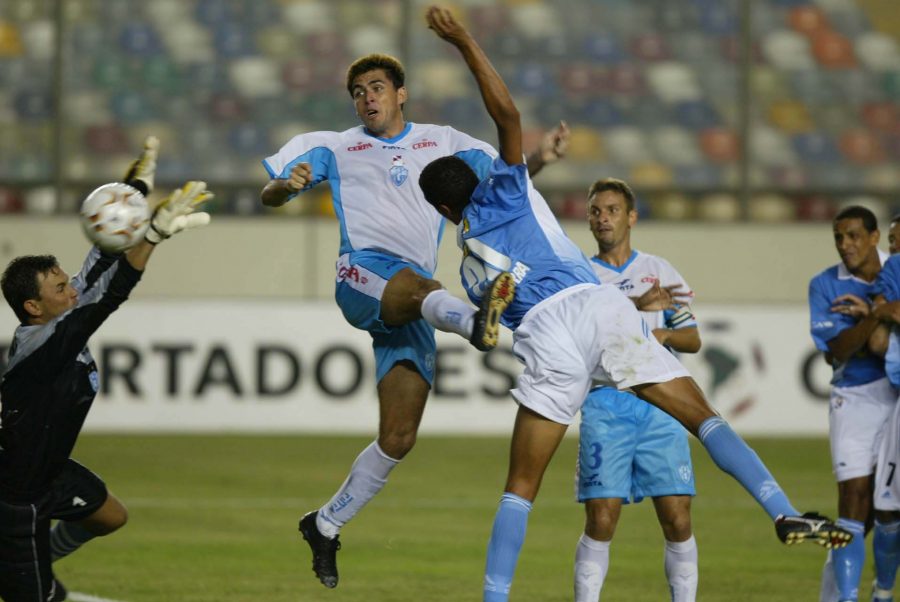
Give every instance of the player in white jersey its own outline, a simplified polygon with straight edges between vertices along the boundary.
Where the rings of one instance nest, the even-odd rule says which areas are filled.
[[[582,406],[576,486],[577,499],[585,504],[585,528],[576,548],[574,584],[575,602],[597,602],[609,567],[610,547],[624,502],[651,497],[665,539],[664,568],[673,602],[693,602],[696,598],[698,579],[697,547],[691,528],[691,498],[696,492],[686,431],[674,418],[630,393],[607,385],[593,388]],[[630,235],[637,218],[634,193],[626,182],[611,177],[594,182],[588,192],[588,222],[598,246],[597,254],[590,258],[594,271],[602,283],[614,285],[630,298],[658,341],[672,351],[696,353],[701,345],[699,330],[689,304],[694,294],[680,273],[665,259],[632,249]]]
[[[880,238],[875,215],[865,207],[856,206],[843,209],[833,220],[834,241],[842,262],[821,272],[812,279],[809,286],[811,333],[817,348],[824,352],[834,370],[829,411],[830,438],[833,469],[838,483],[838,524],[858,535],[848,547],[831,552],[823,570],[820,597],[823,602],[857,601],[860,578],[865,561],[864,535],[873,513],[873,479],[884,426],[896,402],[896,392],[885,375],[883,359],[867,351],[867,343],[878,324],[878,319],[868,311],[868,299],[873,293],[876,278],[886,257],[877,247]],[[878,545],[874,547],[875,563],[882,553]]]
[[[427,165],[419,180],[426,199],[443,215],[458,225],[458,240],[463,249],[462,280],[471,300],[480,300],[496,273],[510,272],[516,280],[516,294],[500,320],[514,331],[513,352],[526,366],[511,393],[519,405],[513,432],[507,481],[495,519],[488,548],[483,593],[484,602],[506,602],[530,512],[544,472],[567,427],[580,408],[594,378],[622,389],[631,387],[639,397],[665,410],[698,436],[718,466],[738,480],[774,520],[778,537],[788,544],[812,539],[828,547],[846,545],[851,535],[819,515],[800,516],[759,458],[714,411],[684,367],[652,336],[631,301],[613,286],[600,285],[587,259],[563,231],[542,198],[532,192],[522,153],[522,133],[519,113],[505,85],[477,43],[446,9],[432,7],[426,15],[430,28],[458,49],[476,80],[487,109],[498,130],[501,152],[491,165],[488,179],[482,181],[461,159],[448,155]]]
[[[347,87],[362,125],[343,132],[316,132],[295,136],[275,154],[262,161],[272,179],[260,195],[265,205],[278,206],[322,181],[328,179],[340,228],[341,244],[336,269],[336,301],[350,324],[372,334],[380,415],[378,438],[357,457],[345,482],[325,505],[301,518],[300,531],[313,550],[313,570],[326,587],[337,586],[336,552],[340,547],[338,531],[383,487],[393,467],[412,449],[433,377],[435,349],[434,327],[463,335],[482,351],[496,345],[498,330],[496,317],[514,290],[507,275],[497,280],[496,295],[488,296],[478,312],[463,300],[454,298],[432,277],[444,220],[425,202],[417,185],[419,172],[432,159],[452,153],[468,163],[476,173],[484,175],[496,152],[488,145],[450,127],[406,122],[402,108],[407,99],[404,69],[394,57],[376,54],[360,58],[348,68]],[[534,172],[564,152],[569,132],[563,123],[542,140],[541,146],[528,161]]]

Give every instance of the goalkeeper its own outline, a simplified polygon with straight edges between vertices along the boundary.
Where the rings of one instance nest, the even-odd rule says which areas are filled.
[[[10,262],[0,280],[3,295],[20,321],[9,351],[8,365],[0,383],[0,584],[0,597],[7,602],[41,602],[66,600],[66,591],[53,575],[51,563],[71,553],[92,538],[112,533],[125,524],[128,511],[98,476],[69,457],[100,384],[97,365],[87,346],[88,339],[128,296],[139,280],[156,245],[181,230],[207,225],[210,215],[195,211],[196,206],[212,197],[202,182],[189,182],[158,205],[144,240],[122,254],[109,254],[92,247],[80,272],[70,280],[53,255],[17,257]],[[124,181],[145,194],[152,192],[158,142],[150,136],[140,157],[132,166]],[[51,519],[58,521],[51,531]]]

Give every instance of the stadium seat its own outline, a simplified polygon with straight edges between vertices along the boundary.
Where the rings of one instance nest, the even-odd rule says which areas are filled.
[[[806,105],[795,101],[787,100],[772,103],[769,108],[769,121],[780,129],[788,133],[793,133],[809,131],[812,127],[812,122]]]
[[[636,188],[667,188],[673,185],[673,178],[672,169],[668,166],[650,160],[633,165],[628,172],[627,181]]]
[[[379,26],[368,24],[356,28],[348,33],[346,37],[346,42],[349,53],[355,57],[362,56],[373,52],[377,52],[389,54],[393,56],[399,56],[400,52],[396,45],[397,38],[391,31]]]
[[[791,27],[799,33],[810,36],[822,31],[829,30],[829,25],[828,20],[824,12],[818,7],[811,5],[802,5],[790,9],[788,16],[788,21]]]
[[[737,161],[740,155],[740,149],[738,137],[733,130],[726,128],[711,128],[700,132],[700,146],[709,161],[717,164],[728,163],[733,163]]]
[[[696,31],[687,30],[670,33],[669,38],[673,56],[678,60],[689,64],[693,64],[713,62],[717,60],[716,54],[718,51],[715,44],[715,40]]]
[[[608,70],[596,67],[588,63],[577,62],[559,65],[559,83],[563,92],[576,97],[593,95],[602,96],[607,93],[608,81]]]
[[[632,56],[643,61],[656,62],[670,59],[672,54],[667,41],[664,37],[657,33],[651,32],[645,32],[632,37],[629,44],[629,48]]]
[[[810,51],[810,45],[805,37],[795,32],[787,30],[779,30],[766,35],[762,41],[762,51],[765,58],[769,63],[782,70],[791,71],[801,69],[810,69],[814,67],[815,63]]]
[[[671,2],[660,2],[655,4],[654,9],[654,20],[657,30],[665,32],[669,36],[685,32],[689,32],[697,30],[699,26],[700,17],[698,8],[690,3],[686,2],[675,3]]]
[[[544,98],[554,96],[558,93],[554,74],[548,66],[536,61],[529,61],[518,66],[514,76],[509,83],[514,93]]]
[[[20,56],[23,50],[18,28],[12,22],[0,21],[0,58],[7,59],[5,58]]]
[[[831,221],[837,212],[836,204],[833,198],[829,196],[819,194],[817,195],[806,195],[796,199],[795,203],[797,208],[796,215],[797,219],[804,221]]]
[[[871,30],[871,26],[867,16],[858,4],[856,0],[836,0],[843,4],[840,6],[829,6],[827,2],[835,0],[817,0],[817,3],[828,12],[829,21],[831,25],[832,29],[851,39],[855,39]]]
[[[272,145],[265,130],[254,124],[245,122],[233,126],[228,133],[228,141],[231,148],[237,151],[241,155],[249,157],[262,157],[267,155],[271,151]]]
[[[813,34],[811,38],[812,53],[818,62],[827,69],[841,69],[856,67],[856,60],[851,42],[844,36],[836,32],[825,30]]]
[[[776,100],[784,100],[789,96],[785,79],[788,74],[782,71],[776,69],[768,65],[761,65],[752,69],[750,76],[750,82],[751,92],[755,101],[763,105],[768,104]]]
[[[673,61],[650,65],[646,72],[650,89],[663,101],[672,103],[699,99],[702,95],[692,70],[685,64]]]
[[[882,144],[892,161],[900,161],[900,132],[893,131],[882,134]]]
[[[748,208],[748,216],[750,220],[755,222],[778,223],[790,222],[796,217],[796,208],[793,202],[783,195],[775,193],[769,193],[753,196],[751,199]]]
[[[724,184],[724,171],[718,166],[710,164],[700,164],[691,166],[680,166],[675,169],[674,174],[674,182],[677,187],[685,189],[697,190],[721,188]]]
[[[684,167],[699,165],[704,161],[698,148],[696,137],[693,133],[678,126],[665,126],[652,131],[651,140],[655,153],[661,162],[671,166]]]
[[[864,172],[858,168],[848,164],[837,162],[839,163],[827,164],[825,163],[806,166],[809,171],[809,181],[815,183],[816,187],[825,190],[835,189],[836,190],[858,190],[862,188],[864,180]]]
[[[163,52],[162,43],[154,28],[150,24],[141,22],[133,22],[124,24],[119,34],[119,44],[122,50],[128,55],[144,58],[152,56]]]
[[[587,34],[584,40],[585,53],[593,62],[605,64],[611,64],[618,63],[625,59],[626,55],[617,37],[610,32],[601,30]]]
[[[650,195],[646,201],[649,206],[651,218],[656,220],[665,221],[680,221],[692,219],[695,213],[695,208],[693,200],[685,194],[674,192],[656,195]]]
[[[831,137],[819,131],[813,131],[811,132],[800,133],[793,136],[793,145],[800,159],[808,164],[837,163],[840,159],[840,155]]]
[[[24,203],[20,191],[14,188],[6,187],[0,187],[0,214],[6,214],[19,213],[24,210]]]
[[[606,160],[607,154],[604,143],[603,135],[592,128],[572,125],[571,130],[571,135],[568,155],[573,162],[596,163],[601,162]]]
[[[13,107],[19,119],[26,121],[36,121],[49,119],[53,114],[53,100],[50,90],[46,90],[34,89],[36,90],[23,91],[16,94],[13,101]]]
[[[192,21],[183,20],[165,23],[160,29],[167,53],[171,56],[172,60],[182,64],[194,65],[204,63],[209,63],[215,60],[216,56],[213,44],[213,36],[209,30]]]
[[[861,63],[867,68],[874,71],[900,70],[900,53],[897,42],[893,37],[881,32],[868,31],[858,36],[855,41],[855,51]]]
[[[276,62],[270,59],[260,56],[255,56],[235,60],[230,63],[229,72],[230,78],[235,90],[243,97],[247,99],[274,97],[282,94],[284,87]]]
[[[765,166],[774,166],[791,165],[797,163],[797,155],[787,137],[773,128],[758,124],[750,129],[750,150],[753,163]]]
[[[715,108],[708,103],[704,98],[700,100],[690,100],[679,102],[675,107],[675,112],[677,121],[681,126],[695,131],[699,130],[708,129],[720,125],[721,121]]]
[[[618,65],[612,66],[609,70],[609,91],[620,96],[636,96],[646,94],[646,86],[642,70],[632,63],[623,63]]]
[[[670,107],[650,94],[623,99],[620,105],[624,113],[625,124],[653,128],[674,123]]]
[[[807,188],[811,185],[810,173],[805,167],[797,165],[787,165],[783,166],[771,166],[763,171],[765,176],[752,182],[754,187],[762,187],[766,188],[773,187],[786,190],[795,190]]]
[[[709,35],[728,35],[737,32],[737,21],[735,10],[737,7],[735,2],[716,2],[714,3],[706,3],[701,13],[701,25],[704,32]]]
[[[281,79],[287,88],[299,90],[306,90],[310,88],[315,78],[314,73],[313,66],[310,60],[303,58],[300,58],[284,63],[281,68]],[[425,69],[425,73],[430,72]]]
[[[232,23],[227,23],[221,25],[214,30],[214,46],[218,55],[225,59],[234,59],[249,56],[257,53],[254,37],[250,30],[240,25]]]
[[[616,163],[628,166],[654,158],[644,134],[639,128],[631,126],[624,126],[611,129],[604,133],[604,144],[611,159]]]
[[[900,189],[900,172],[893,163],[886,163],[866,168],[863,175],[863,184],[866,189],[872,190],[883,191],[895,195],[897,190]],[[895,207],[891,214],[896,214],[900,207]]]
[[[703,221],[718,222],[730,222],[737,221],[741,216],[741,208],[739,200],[732,194],[728,193],[712,193],[701,197],[697,204],[697,217]]]
[[[509,17],[516,30],[527,39],[536,39],[559,35],[565,32],[559,13],[556,7],[550,3],[535,2],[509,7]]]
[[[816,128],[831,134],[837,134],[844,131],[858,123],[856,117],[850,112],[845,104],[836,101],[835,103],[811,108],[811,114]]]
[[[869,165],[881,162],[885,157],[885,153],[878,140],[870,131],[860,128],[855,128],[845,132],[840,136],[839,146],[844,156],[852,162],[859,165]]]
[[[624,124],[623,116],[622,112],[615,102],[605,99],[591,99],[577,104],[577,108],[575,114],[579,122],[603,130],[619,126]]]
[[[25,191],[24,207],[26,212],[33,215],[50,215],[56,213],[57,209],[57,195],[54,186],[39,186]]]

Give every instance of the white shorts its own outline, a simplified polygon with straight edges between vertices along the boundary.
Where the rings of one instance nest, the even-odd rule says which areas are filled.
[[[838,482],[873,474],[885,425],[892,410],[896,403],[897,393],[886,377],[866,384],[852,387],[832,387],[829,416],[829,431],[833,469]]]
[[[570,424],[582,405],[594,380],[621,390],[640,384],[663,382],[690,375],[677,359],[657,342],[631,301],[614,286],[585,284],[566,289],[546,299],[529,310],[514,334],[513,353],[526,365],[512,394],[518,403],[555,422]]]
[[[881,445],[879,447],[874,492],[874,506],[876,510],[889,511],[900,511],[900,474],[896,474],[897,465],[900,461],[900,403],[895,403],[888,420],[883,429]]]

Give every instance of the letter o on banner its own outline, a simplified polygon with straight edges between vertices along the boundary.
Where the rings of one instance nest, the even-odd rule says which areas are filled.
[[[325,349],[316,362],[315,367],[315,377],[317,385],[325,394],[331,397],[347,397],[355,393],[363,382],[363,361],[354,348],[346,346],[333,346]],[[345,364],[344,368],[336,372],[336,368],[328,368],[336,361]],[[340,379],[333,377],[336,373],[341,375]]]

